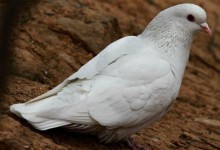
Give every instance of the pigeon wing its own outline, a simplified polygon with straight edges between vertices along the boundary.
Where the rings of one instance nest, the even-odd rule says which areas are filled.
[[[143,122],[149,121],[152,118],[163,109],[161,108],[163,103],[161,99],[155,99],[160,91],[166,88],[170,84],[170,80],[174,77],[172,71],[171,67],[169,63],[161,59],[154,58],[150,59],[145,59],[145,57],[135,56],[137,58],[130,59],[130,61],[125,61],[129,63],[120,66],[120,60],[122,65],[124,59],[121,59],[113,64],[107,68],[103,74],[108,75],[113,78],[112,79],[113,84],[109,84],[109,87],[101,87],[100,90],[104,89],[102,93],[98,90],[97,90],[99,94],[94,94],[94,97],[90,98],[87,105],[89,112],[90,116],[100,124],[107,127],[111,128],[126,127],[134,126]],[[114,70],[116,65],[118,69]]]

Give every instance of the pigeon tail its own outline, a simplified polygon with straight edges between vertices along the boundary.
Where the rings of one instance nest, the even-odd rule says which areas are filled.
[[[71,122],[63,120],[57,119],[52,119],[43,117],[39,115],[39,114],[47,109],[49,108],[47,107],[52,107],[56,105],[56,103],[59,103],[58,99],[57,101],[57,96],[52,96],[33,103],[25,103],[15,104],[11,106],[10,107],[10,111],[17,115],[18,116],[25,119],[37,129],[40,130],[47,130],[49,129],[67,125],[70,124],[71,124]]]

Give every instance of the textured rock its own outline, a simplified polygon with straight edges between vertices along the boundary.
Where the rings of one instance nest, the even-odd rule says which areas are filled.
[[[138,0],[134,1],[130,0],[113,1],[109,0],[98,0],[94,1],[84,0],[43,0],[36,4],[32,2],[18,17],[12,41],[13,47],[11,51],[10,64],[11,68],[8,85],[5,90],[2,96],[5,101],[2,104],[0,119],[1,119],[0,130],[0,149],[35,149],[57,149],[64,150],[71,149],[75,150],[80,149],[129,149],[118,144],[108,145],[104,145],[98,142],[94,137],[72,133],[59,129],[50,130],[45,132],[41,132],[34,129],[26,122],[11,114],[8,109],[11,104],[21,102],[25,102],[47,91],[59,83],[78,69],[107,45],[113,41],[125,35],[135,35],[139,34],[156,14],[163,9],[177,3],[178,1],[166,0]],[[192,49],[190,58],[184,78],[181,90],[177,100],[168,113],[162,120],[134,135],[135,141],[151,149],[220,149],[220,131],[219,127],[220,115],[220,83],[220,14],[219,9],[220,5],[218,0],[207,1],[199,0],[180,0],[178,3],[185,2],[193,2],[202,6],[208,11],[208,21],[213,31],[213,36],[210,38],[200,32],[196,37]]]
[[[80,68],[80,66],[84,64],[96,54],[113,41],[121,37],[121,32],[116,18],[98,11],[92,9],[85,3],[70,1],[43,1],[34,6],[31,7],[29,12],[21,14],[15,34],[18,35],[13,38],[14,47],[11,59],[12,73],[29,79],[43,83],[52,84],[61,82],[64,78]]]

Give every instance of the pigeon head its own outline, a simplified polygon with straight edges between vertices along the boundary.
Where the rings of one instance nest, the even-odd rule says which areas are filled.
[[[190,49],[193,40],[193,36],[196,32],[201,31],[202,31],[210,35],[211,35],[211,31],[206,21],[207,16],[205,11],[204,10],[204,9],[199,6],[198,5],[185,3],[170,7],[160,12],[149,24],[142,34],[138,35],[141,37],[148,40],[153,42],[154,43],[159,47],[164,47],[174,50],[178,48],[182,48],[188,50]]]
[[[203,8],[197,5],[193,4],[187,4],[181,4],[174,6],[173,6],[162,11],[151,21],[143,33],[142,36],[152,38],[158,40],[162,38],[165,39],[172,37],[179,37],[181,36],[185,38],[188,36],[188,39],[192,38],[193,35],[198,31],[202,31],[210,35],[211,35],[211,31],[207,23],[206,22],[206,17],[207,17],[206,13]]]
[[[211,35],[211,31],[206,21],[207,16],[206,13],[203,8],[193,4],[180,4],[175,6],[174,6],[164,10],[158,16],[162,17],[169,18],[170,21],[175,24],[179,27],[183,27],[182,28],[191,32],[194,33],[198,31],[202,31],[210,35]]]

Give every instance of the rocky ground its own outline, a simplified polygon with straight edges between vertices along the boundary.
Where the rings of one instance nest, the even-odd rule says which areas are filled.
[[[81,135],[73,133],[69,133],[61,129],[57,129],[41,132],[36,130],[23,120],[15,116],[9,112],[9,106],[14,103],[25,102],[47,91],[55,86],[78,69],[110,43],[126,35],[136,35],[140,33],[157,13],[165,8],[178,3],[191,2],[198,4],[206,9],[208,16],[208,21],[214,34],[211,38],[202,33],[198,34],[195,39],[179,96],[169,112],[162,120],[134,135],[134,140],[150,149],[158,149],[162,150],[171,149],[181,149],[193,150],[198,149],[211,150],[220,149],[220,12],[219,10],[220,4],[218,0],[203,1],[204,0],[181,0],[177,1],[167,0],[120,0],[116,1],[108,0],[42,0],[39,2],[32,2],[18,15],[15,30],[11,42],[13,46],[11,49],[10,66],[10,74],[8,77],[8,84],[1,98],[4,100],[1,105],[0,126],[0,149],[3,150],[7,149],[12,150],[16,149],[45,150],[88,150],[92,149],[101,150],[114,150],[129,149],[118,144],[106,145],[100,144],[96,138],[86,135]]]

